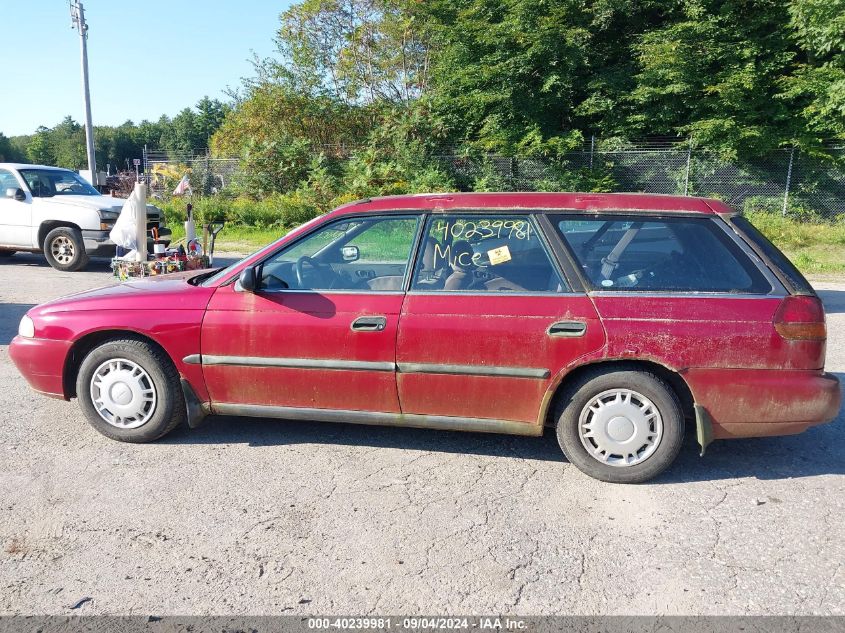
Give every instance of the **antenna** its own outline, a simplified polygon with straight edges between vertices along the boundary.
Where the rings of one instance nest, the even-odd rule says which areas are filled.
[[[91,175],[92,185],[97,186],[97,177],[94,147],[93,131],[90,98],[88,70],[87,43],[88,25],[85,20],[84,8],[81,0],[69,0],[69,6],[72,23],[70,28],[74,28],[79,32],[81,47],[81,57],[82,85],[85,108],[85,120],[86,144],[88,164]]]

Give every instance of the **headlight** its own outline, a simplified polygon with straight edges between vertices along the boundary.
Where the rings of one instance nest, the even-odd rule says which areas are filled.
[[[102,220],[115,220],[119,217],[119,212],[110,211],[106,210],[101,210],[100,213]]]
[[[35,333],[33,320],[28,316],[24,315],[21,320],[19,324],[18,332],[19,336],[26,338],[33,338]]]

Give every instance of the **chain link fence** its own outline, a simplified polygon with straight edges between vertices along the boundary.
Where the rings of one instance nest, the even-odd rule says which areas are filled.
[[[593,141],[583,150],[570,152],[555,160],[494,155],[462,155],[447,148],[435,153],[433,157],[452,178],[459,190],[548,191],[617,191],[715,197],[741,210],[762,210],[805,218],[835,220],[845,217],[845,147],[832,147],[819,154],[810,154],[788,148],[745,162],[725,160],[714,152],[653,143],[618,149],[602,149]],[[160,151],[144,151],[144,169],[154,193],[166,195],[185,173],[189,173],[193,190],[213,194],[223,190],[236,181],[241,169],[240,158],[212,158],[207,150],[177,154]],[[328,154],[343,161],[355,148],[333,148]]]
[[[208,195],[217,193],[230,186],[240,172],[240,158],[222,158],[212,157],[209,150],[196,150],[188,152],[172,152],[161,150],[149,150],[145,148],[142,156],[143,172],[154,196],[170,195],[183,176],[188,175],[192,190]]]

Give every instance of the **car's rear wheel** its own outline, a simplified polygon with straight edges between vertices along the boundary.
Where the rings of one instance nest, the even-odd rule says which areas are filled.
[[[43,246],[44,255],[50,265],[55,269],[67,272],[79,271],[87,265],[89,258],[85,250],[84,243],[81,233],[78,229],[71,227],[58,227],[49,232],[45,238]]]
[[[633,369],[618,371],[596,371],[586,374],[569,386],[563,394],[558,405],[557,437],[563,451],[570,462],[587,474],[599,480],[616,483],[639,483],[653,478],[670,466],[680,450],[684,433],[684,418],[678,398],[669,386],[657,376],[647,371]]]
[[[90,424],[102,434],[119,441],[140,443],[156,440],[186,421],[185,405],[178,373],[172,362],[160,349],[145,341],[133,339],[110,340],[95,348],[83,359],[77,376],[76,391],[83,411]]]

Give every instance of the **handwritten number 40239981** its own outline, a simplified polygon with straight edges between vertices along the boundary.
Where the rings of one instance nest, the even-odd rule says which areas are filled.
[[[433,228],[433,236],[437,236],[443,241],[460,239],[469,240],[481,240],[493,238],[500,239],[504,237],[508,239],[527,240],[531,238],[531,225],[525,220],[496,220],[483,219],[479,220],[460,220],[450,221],[438,220]]]

